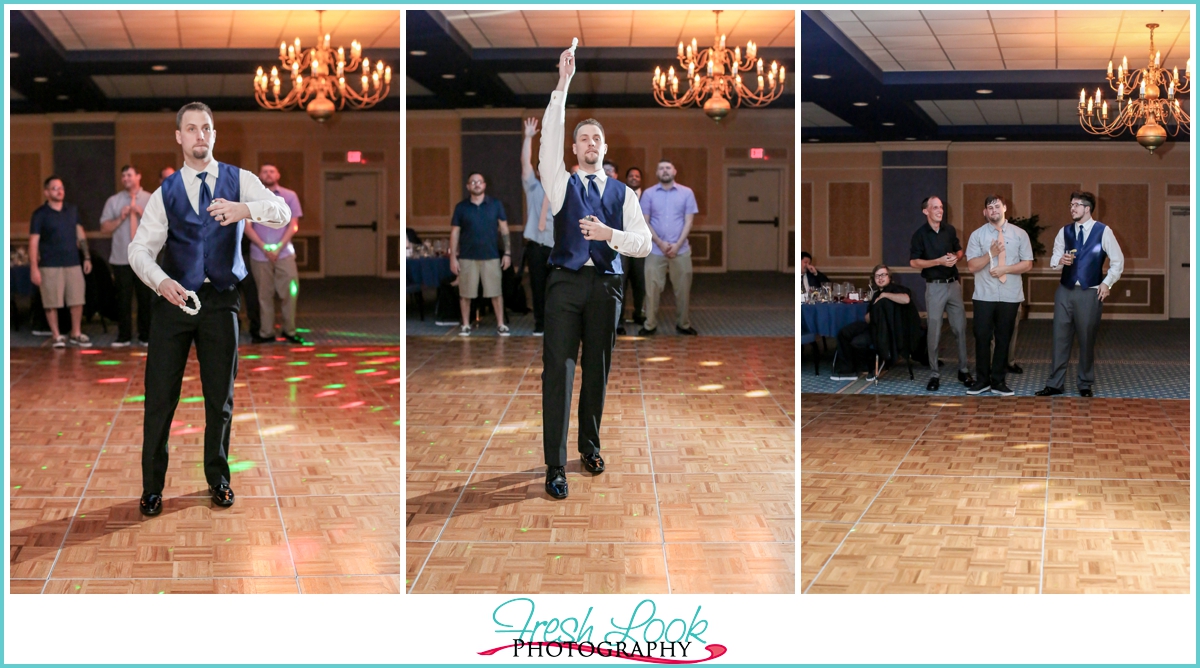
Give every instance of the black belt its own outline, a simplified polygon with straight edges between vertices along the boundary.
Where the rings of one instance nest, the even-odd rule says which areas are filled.
[[[927,283],[943,284],[947,284],[957,282],[959,278],[955,278],[943,279],[928,279]]]

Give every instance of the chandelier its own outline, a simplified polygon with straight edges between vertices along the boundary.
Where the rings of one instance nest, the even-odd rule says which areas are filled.
[[[272,67],[268,75],[260,66],[255,77],[255,97],[259,105],[265,109],[284,110],[304,105],[309,116],[319,122],[323,122],[348,105],[353,110],[373,107],[390,93],[391,67],[378,60],[373,71],[369,58],[361,58],[361,44],[356,40],[352,42],[348,61],[343,47],[339,46],[335,53],[330,46],[330,34],[322,34],[321,14],[324,10],[318,10],[318,29],[317,46],[302,50],[300,37],[296,38],[293,45],[281,42],[279,57],[282,67]],[[358,91],[346,79],[349,74],[359,70],[361,64],[361,87]],[[292,89],[281,98],[281,69],[284,77],[290,79]]]
[[[1160,65],[1161,53],[1155,51],[1153,33],[1159,24],[1151,23],[1146,25],[1150,30],[1149,64],[1144,68],[1131,72],[1124,57],[1114,77],[1112,61],[1108,63],[1107,79],[1111,88],[1117,92],[1116,106],[1110,118],[1108,105],[1097,88],[1094,98],[1087,96],[1086,90],[1081,90],[1078,113],[1082,127],[1091,134],[1117,136],[1127,129],[1134,133],[1139,144],[1149,150],[1151,154],[1166,141],[1169,127],[1171,136],[1176,136],[1181,129],[1190,133],[1190,116],[1182,107],[1178,96],[1190,90],[1190,58],[1187,62],[1182,83],[1176,66],[1171,73]]]
[[[757,45],[752,41],[748,41],[744,60],[740,46],[731,51],[726,48],[726,37],[719,30],[719,10],[714,10],[716,27],[713,47],[698,51],[696,38],[686,48],[682,41],[678,47],[679,73],[672,65],[666,73],[656,66],[653,83],[653,91],[656,102],[664,107],[681,108],[694,104],[703,106],[704,113],[718,123],[729,113],[731,106],[761,107],[777,99],[782,95],[787,70],[773,61],[764,78],[764,67],[762,59],[757,57]],[[752,89],[743,82],[743,73],[750,77],[752,83],[757,77],[757,89]],[[685,70],[687,91],[680,97],[680,78]]]

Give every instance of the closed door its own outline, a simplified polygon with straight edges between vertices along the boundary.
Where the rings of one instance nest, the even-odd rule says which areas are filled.
[[[727,268],[732,271],[779,271],[780,197],[781,171],[761,169],[756,170],[731,170],[728,174],[727,200],[727,247],[728,255]]]
[[[327,173],[325,183],[325,208],[326,276],[377,276],[378,237],[379,233],[378,173]]]
[[[1190,209],[1186,207],[1171,207],[1170,248],[1170,318],[1189,318],[1191,313],[1190,279],[1191,275],[1190,258],[1191,245],[1190,230]]]

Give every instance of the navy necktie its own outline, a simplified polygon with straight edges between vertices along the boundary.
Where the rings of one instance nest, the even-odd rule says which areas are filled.
[[[1077,240],[1077,246],[1081,248],[1083,244],[1084,240],[1084,227],[1082,223],[1078,225]]]
[[[196,176],[201,180],[201,184],[199,196],[198,212],[202,220],[206,220],[206,217],[212,218],[206,211],[213,199],[211,191],[206,181],[207,172],[201,172]]]
[[[589,213],[593,213],[598,207],[600,199],[598,191],[598,187],[595,182],[596,175],[589,175],[586,177],[588,182],[585,185],[585,196],[584,200],[586,209]]]

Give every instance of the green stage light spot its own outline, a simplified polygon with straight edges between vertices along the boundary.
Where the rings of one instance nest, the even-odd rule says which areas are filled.
[[[120,361],[112,360],[103,360],[96,362],[97,365],[106,366],[111,366],[120,365],[121,363]]]
[[[251,355],[245,355],[244,354],[243,359],[260,359],[262,355],[253,354]]]
[[[287,363],[287,365],[292,366],[305,366],[309,364],[308,362],[304,361],[293,361],[295,362],[291,362]]]
[[[130,403],[133,402],[145,402],[145,395],[135,395],[137,396],[132,396],[125,399],[124,402]]]
[[[338,355],[334,353],[322,353],[314,355],[317,357],[324,358],[336,358]],[[300,331],[307,331],[305,330],[297,330]]]
[[[180,400],[180,403],[194,403],[203,402],[204,399],[203,396],[190,396],[192,397],[187,397]]]
[[[345,384],[335,383],[334,384],[330,384],[323,386],[323,389],[341,389],[345,387]]]
[[[285,379],[286,382],[293,383],[304,381],[305,377],[301,376],[296,377],[290,377]]]
[[[298,283],[295,279],[290,282],[289,288],[290,294],[292,298],[297,297],[298,293]]]
[[[297,328],[297,333],[310,333],[312,329],[304,328]]]

